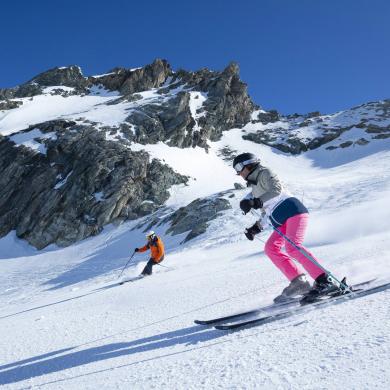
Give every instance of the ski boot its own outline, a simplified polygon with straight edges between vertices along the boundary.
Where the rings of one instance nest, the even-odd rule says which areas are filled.
[[[310,291],[311,287],[310,283],[307,280],[305,274],[301,274],[292,280],[287,287],[283,289],[282,293],[274,299],[274,303],[281,303],[286,302],[297,296],[306,294]]]
[[[312,303],[316,301],[320,300],[321,297],[328,296],[335,296],[343,294],[344,290],[339,287],[328,274],[324,273],[316,278],[314,282],[313,287],[304,296],[301,301],[301,304]]]

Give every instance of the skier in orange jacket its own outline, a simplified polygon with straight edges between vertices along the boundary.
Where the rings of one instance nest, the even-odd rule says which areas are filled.
[[[151,251],[151,256],[141,274],[144,276],[152,274],[152,269],[154,265],[159,263],[163,261],[165,253],[164,249],[164,245],[160,237],[157,236],[154,231],[150,231],[146,236],[148,241],[146,245],[140,248],[135,248],[135,252],[144,252],[150,249]]]

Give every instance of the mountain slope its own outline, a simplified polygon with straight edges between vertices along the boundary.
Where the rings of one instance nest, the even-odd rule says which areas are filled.
[[[183,148],[196,147],[207,149],[209,139],[219,139],[224,130],[246,123],[255,107],[247,94],[246,85],[239,80],[237,65],[231,64],[221,72],[202,70],[196,72],[172,71],[165,60],[158,60],[142,68],[129,70],[118,68],[105,75],[84,77],[78,67],[55,68],[14,89],[0,90],[0,96],[4,97],[0,113],[0,237],[15,229],[18,237],[41,249],[53,243],[65,246],[101,232],[105,225],[139,218],[160,208],[169,198],[168,190],[174,185],[186,183],[189,178],[174,171],[163,162],[150,158],[143,150],[137,151],[131,146],[154,144],[164,142],[167,146]]]
[[[370,124],[386,128],[385,101],[366,105],[362,108],[323,117],[323,123],[333,123],[333,128],[353,126],[331,141],[299,154],[287,153],[278,148],[256,143],[246,135],[276,131],[284,122],[287,136],[282,142],[285,148],[291,147],[288,132],[308,143],[322,134],[318,128],[308,137],[307,125],[299,127],[297,118],[276,118],[280,123],[268,121],[274,117],[254,107],[247,123],[220,131],[219,136],[207,138],[207,145],[186,148],[158,137],[149,143],[124,137],[120,129],[106,128],[116,115],[102,115],[106,109],[129,107],[134,103],[117,96],[103,96],[85,108],[84,118],[101,118],[88,130],[93,140],[102,140],[102,154],[109,141],[114,161],[124,152],[129,163],[121,172],[158,163],[156,171],[171,171],[171,183],[158,207],[150,208],[142,202],[144,209],[135,219],[122,218],[106,224],[97,234],[63,247],[52,244],[39,251],[10,230],[0,240],[0,384],[8,389],[33,388],[71,389],[120,388],[145,389],[255,389],[370,388],[388,388],[390,383],[389,359],[390,353],[388,292],[320,310],[262,327],[227,333],[194,325],[193,320],[231,313],[268,304],[288,283],[263,252],[264,242],[270,233],[269,228],[253,242],[247,241],[242,231],[257,218],[253,215],[242,216],[238,203],[248,191],[230,165],[236,152],[249,151],[260,156],[263,164],[274,169],[291,192],[305,202],[311,212],[306,244],[337,277],[346,276],[351,284],[368,279],[389,280],[388,261],[390,254],[389,237],[390,153],[388,137],[374,138],[376,134],[357,127],[366,111]],[[51,144],[63,147],[66,143],[56,144],[55,136],[69,139],[78,135],[76,126],[85,126],[75,110],[53,115],[51,123],[28,129],[32,124],[27,116],[17,116],[17,111],[43,98],[48,109],[59,110],[55,102],[73,98],[86,103],[97,95],[82,95],[81,88],[92,88],[88,77],[76,93],[59,87],[54,95],[38,93],[31,101],[24,97],[10,98],[10,102],[27,99],[19,108],[2,110],[0,124],[5,144],[13,136],[14,148],[46,166]],[[151,226],[163,237],[167,251],[166,258],[151,277],[117,286],[118,276],[134,249],[145,242],[144,231]],[[199,109],[207,100],[200,90],[188,90],[188,108],[195,131],[200,131],[203,116]],[[138,253],[124,274],[124,279],[138,275],[149,257]],[[348,147],[327,148],[351,140],[355,143],[360,137],[374,134],[367,144],[352,144]],[[63,176],[53,180],[50,188],[71,184],[71,175],[65,170]],[[157,91],[148,89],[137,102],[155,102]],[[200,220],[206,229],[186,240]],[[94,202],[101,203],[107,193],[93,190]],[[145,159],[145,164],[130,162],[138,154]],[[196,73],[187,76],[189,84],[203,75]],[[224,205],[204,219],[212,205]],[[73,68],[68,75],[78,78],[79,72]],[[191,219],[183,229],[178,220]],[[163,95],[174,93],[175,86]],[[72,94],[63,98],[64,91]]]
[[[25,246],[15,259],[11,254],[1,261],[1,334],[9,336],[1,340],[0,382],[9,388],[34,387],[61,388],[128,387],[140,389],[169,388],[312,388],[313,380],[320,381],[319,388],[336,388],[346,383],[353,388],[388,387],[390,377],[386,365],[389,356],[388,317],[387,292],[270,325],[230,334],[193,325],[193,319],[229,313],[266,304],[283,288],[286,282],[262,252],[262,241],[248,242],[242,235],[243,227],[253,223],[253,218],[239,214],[237,203],[246,190],[236,190],[231,201],[234,208],[212,222],[208,232],[179,247],[181,236],[165,236],[168,254],[165,261],[152,277],[118,287],[114,282],[132,249],[144,241],[142,230],[130,230],[136,222],[126,222],[116,228],[105,229],[100,235],[63,249],[53,248],[38,252]],[[278,154],[263,146],[257,146],[234,135],[235,131],[228,133],[206,153],[196,155],[199,160],[203,154],[206,167],[209,156],[225,147],[254,148],[267,164],[278,169],[286,184],[297,193],[304,196],[311,209],[311,223],[307,242],[327,267],[339,276],[347,275],[355,283],[371,277],[390,278],[387,268],[389,253],[388,210],[383,207],[389,196],[389,152],[382,152],[330,169],[317,168],[304,156],[295,157]],[[126,277],[138,274],[147,258],[139,255],[126,272]],[[198,181],[206,183],[207,170],[198,170]],[[7,242],[19,246],[10,235],[0,241],[2,249]],[[228,175],[228,171],[217,170],[213,182]],[[176,199],[186,196],[185,188],[177,188]],[[238,178],[229,170],[232,183]],[[370,167],[375,169],[376,175],[369,175]],[[163,233],[165,226],[160,226],[156,231]]]

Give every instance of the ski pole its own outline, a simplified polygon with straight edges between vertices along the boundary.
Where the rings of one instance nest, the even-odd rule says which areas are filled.
[[[127,262],[123,269],[122,270],[119,276],[118,275],[118,279],[120,278],[124,271],[127,267],[130,262],[136,253],[135,250],[134,252],[130,258]]]
[[[159,263],[157,263],[155,264],[165,268],[172,270],[174,270],[174,268],[172,267],[165,266]]]
[[[341,281],[338,280],[331,272],[326,269],[320,264],[308,253],[302,248],[301,248],[297,245],[277,228],[271,223],[272,228],[282,237],[288,242],[310,261],[315,265],[325,272],[326,274],[337,282],[342,290],[349,290],[349,288],[346,284]]]

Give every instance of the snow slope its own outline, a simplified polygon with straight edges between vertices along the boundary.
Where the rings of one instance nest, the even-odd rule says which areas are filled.
[[[55,119],[63,119],[72,120],[78,123],[94,123],[97,129],[106,126],[114,127],[124,122],[131,112],[143,105],[152,103],[156,104],[160,104],[176,96],[178,92],[182,91],[184,86],[173,89],[162,95],[158,93],[158,88],[138,93],[140,99],[132,102],[122,101],[117,101],[119,94],[117,91],[107,91],[101,85],[97,86],[91,86],[89,95],[76,95],[64,96],[51,94],[55,90],[61,90],[68,91],[70,87],[58,86],[44,88],[44,94],[28,98],[12,99],[23,103],[20,107],[8,110],[0,110],[0,135],[9,136],[27,128],[31,125]],[[201,103],[197,105],[192,105],[194,110],[201,108],[201,104],[205,98],[200,93],[196,93]],[[200,114],[196,114],[196,119],[200,117]],[[161,88],[167,87],[164,84]]]
[[[144,244],[144,234],[138,230],[131,230],[137,221],[108,227],[99,235],[67,248],[51,247],[39,252],[10,234],[0,240],[0,384],[8,389],[94,389],[98,388],[157,389],[360,389],[390,388],[390,326],[389,291],[260,327],[229,333],[195,325],[192,320],[226,314],[267,304],[287,283],[263,253],[263,243],[269,234],[269,229],[253,242],[247,241],[241,232],[255,221],[255,216],[242,216],[238,210],[238,201],[248,190],[237,190],[231,201],[234,208],[212,223],[208,232],[185,245],[178,245],[182,237],[164,236],[164,226],[157,229],[167,243],[167,256],[161,267],[156,266],[154,276],[117,287],[118,275],[135,247]],[[163,159],[177,171],[192,177],[188,187],[175,187],[167,204],[178,207],[197,197],[228,189],[241,180],[221,157],[221,148],[258,153],[264,164],[273,168],[292,192],[304,201],[311,211],[311,222],[306,243],[338,277],[347,275],[352,284],[374,277],[389,281],[390,235],[388,199],[390,195],[390,148],[379,147],[363,158],[350,152],[348,160],[328,170],[317,162],[327,156],[320,148],[314,160],[311,154],[291,157],[241,139],[242,129],[226,132],[219,142],[211,143],[209,154],[200,149],[182,150],[161,144],[145,146],[133,145],[134,149],[145,148],[155,157]],[[148,256],[137,254],[125,274],[126,278],[139,274]]]

